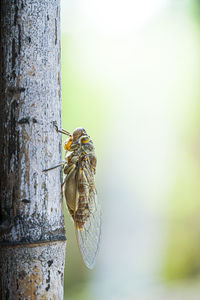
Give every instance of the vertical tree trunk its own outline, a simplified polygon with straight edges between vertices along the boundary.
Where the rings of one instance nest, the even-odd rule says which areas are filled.
[[[54,122],[61,126],[60,35],[60,0],[9,0],[0,0],[1,19],[0,24],[0,120],[0,216],[0,299],[63,299],[63,280],[65,249],[65,237],[64,222],[62,210],[61,181],[62,175],[59,169],[43,174],[42,170],[61,161],[61,136],[56,133]]]

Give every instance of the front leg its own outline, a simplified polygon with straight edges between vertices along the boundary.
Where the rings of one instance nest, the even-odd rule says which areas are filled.
[[[65,189],[64,189],[67,206],[71,208],[69,209],[72,210],[74,214],[75,213],[77,209],[78,203],[78,183],[77,172],[77,168],[76,164],[70,164],[65,167],[64,172],[66,175],[65,180],[64,178]]]
[[[66,174],[66,177],[65,175],[64,180],[61,185],[61,193],[63,193],[63,187],[65,184],[68,177],[69,175],[70,177],[71,171],[72,173],[75,168],[74,164],[70,164],[70,165],[65,166],[64,170],[64,174]]]

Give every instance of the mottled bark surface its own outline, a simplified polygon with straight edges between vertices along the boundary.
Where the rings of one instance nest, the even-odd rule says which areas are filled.
[[[8,299],[17,300],[21,299],[56,300],[63,298],[63,273],[64,263],[63,259],[65,252],[64,242],[58,242],[54,243],[38,245],[35,244],[28,247],[4,247],[1,251],[1,255],[5,259],[0,263],[3,270],[3,275],[1,278],[1,286],[4,287],[1,292],[1,299]]]
[[[1,121],[0,127],[0,235],[1,254],[0,259],[0,299],[62,299],[62,281],[64,264],[65,234],[62,207],[61,184],[61,169],[42,174],[42,170],[61,161],[61,136],[57,134],[54,125],[55,121],[61,128],[60,35],[60,0],[33,0],[0,0],[1,19],[0,24],[0,117]],[[47,279],[49,269],[47,261],[54,261],[51,267],[54,287],[58,279],[59,293],[57,286],[54,292],[51,279]],[[26,289],[32,291],[30,295],[20,290],[24,283],[21,275],[20,284],[16,282],[23,272],[25,282],[31,286]],[[34,280],[36,276],[38,288],[34,287]],[[15,294],[17,285],[19,289],[19,294]],[[51,296],[46,296],[45,292],[52,293]],[[48,288],[45,280],[50,280]],[[42,298],[42,290],[47,298]],[[6,289],[9,293],[5,294]],[[38,272],[38,276],[34,275]]]

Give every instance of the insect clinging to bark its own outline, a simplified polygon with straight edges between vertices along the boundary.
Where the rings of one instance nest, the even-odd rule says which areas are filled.
[[[96,162],[95,148],[92,141],[86,132],[84,128],[76,128],[71,135],[67,130],[58,130],[56,125],[56,131],[68,136],[68,138],[64,144],[64,148],[66,151],[64,162],[54,167],[42,171],[45,172],[60,166],[64,166],[64,172],[65,176],[63,181],[62,188],[64,187],[64,191],[66,202],[69,212],[73,219],[75,226],[76,236],[82,257],[87,267],[92,269],[94,265],[99,246],[101,229],[101,208],[97,198],[97,194],[95,184]]]

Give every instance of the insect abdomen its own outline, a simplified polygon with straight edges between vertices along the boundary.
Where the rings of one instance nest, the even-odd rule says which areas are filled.
[[[85,175],[81,169],[78,186],[79,197],[78,202],[78,208],[75,214],[75,216],[74,220],[77,226],[80,230],[84,228],[83,227],[85,223],[90,216],[89,203],[89,188]]]

